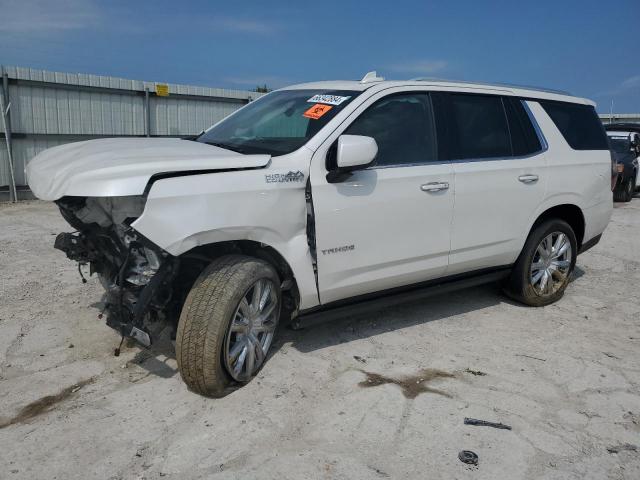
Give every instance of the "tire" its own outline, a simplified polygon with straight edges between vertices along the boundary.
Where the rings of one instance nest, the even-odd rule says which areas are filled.
[[[614,190],[614,201],[619,202],[628,202],[632,199],[635,189],[635,178],[629,178],[618,188]]]
[[[560,299],[563,295],[568,284],[575,265],[577,254],[577,243],[574,231],[568,223],[559,219],[548,219],[534,226],[513,269],[505,287],[505,291],[509,296],[526,305],[538,307],[550,304]],[[550,254],[547,261],[540,252],[544,250],[542,241],[550,238],[552,244],[558,241],[559,234],[565,235],[565,240],[569,243],[570,252],[564,251],[561,256],[554,260],[554,245],[551,245]],[[552,272],[551,277],[547,276],[546,286],[541,286],[546,272]],[[548,262],[547,267],[542,266],[545,262]]]
[[[179,369],[183,380],[191,391],[207,397],[219,397],[225,395],[232,385],[248,383],[262,367],[277,328],[282,303],[279,277],[271,265],[260,259],[239,255],[229,255],[217,259],[202,272],[189,292],[181,312],[176,337],[176,356]],[[260,287],[265,291],[264,311],[259,310],[263,297],[260,292],[254,319],[252,307],[255,294]],[[235,366],[242,359],[239,372],[235,372],[233,363],[228,356],[230,348],[241,348],[242,352],[236,355]],[[259,316],[270,308],[273,309],[262,324]],[[259,333],[254,332],[260,322],[262,326]]]

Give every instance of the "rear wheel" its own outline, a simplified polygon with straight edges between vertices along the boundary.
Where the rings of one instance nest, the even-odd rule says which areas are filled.
[[[279,278],[273,267],[264,261],[246,256],[231,255],[220,258],[203,271],[187,296],[179,321],[176,339],[176,355],[181,375],[190,390],[205,396],[216,397],[224,395],[228,387],[235,383],[245,383],[251,380],[263,365],[275,334],[280,316],[281,296]]]
[[[506,292],[512,297],[521,302],[531,306],[543,306],[554,302],[562,297],[574,268],[577,254],[577,244],[574,231],[565,221],[558,219],[551,219],[541,223],[532,230],[515,265],[506,287]]]

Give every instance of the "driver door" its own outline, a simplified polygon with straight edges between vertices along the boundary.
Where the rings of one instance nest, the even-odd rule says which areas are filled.
[[[428,93],[404,90],[393,94],[378,93],[358,108],[352,115],[316,152],[312,160],[311,182],[316,234],[317,269],[320,302],[324,304],[339,300],[417,283],[443,276],[447,270],[450,245],[450,227],[453,209],[454,181],[451,163],[438,160],[431,103]],[[339,183],[327,183],[327,158],[341,133],[374,137],[378,145],[378,154],[373,164],[367,168],[353,172],[352,176]]]

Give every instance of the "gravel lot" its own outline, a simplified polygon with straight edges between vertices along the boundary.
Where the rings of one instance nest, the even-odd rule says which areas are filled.
[[[491,479],[569,478],[574,479],[639,479],[640,471],[640,197],[618,206],[601,244],[579,258],[574,281],[560,303],[536,310],[508,302],[493,284],[382,311],[373,316],[338,321],[302,331],[283,330],[269,362],[253,382],[220,400],[204,399],[188,392],[179,377],[171,348],[162,345],[151,351],[128,345],[119,358],[112,354],[120,338],[98,319],[102,289],[94,277],[82,285],[74,264],[52,247],[55,233],[69,230],[52,203],[0,204],[0,479],[156,479],[227,478],[250,479],[382,479],[386,478]],[[512,431],[463,424],[464,416],[511,424]],[[481,460],[476,468],[461,463],[456,456],[462,449],[474,450]]]

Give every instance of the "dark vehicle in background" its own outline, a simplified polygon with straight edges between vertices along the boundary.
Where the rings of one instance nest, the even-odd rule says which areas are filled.
[[[610,144],[611,150],[617,163],[617,180],[614,189],[614,200],[620,202],[629,202],[632,198],[634,194],[640,187],[639,163],[640,159],[640,124],[616,123],[605,125]]]

